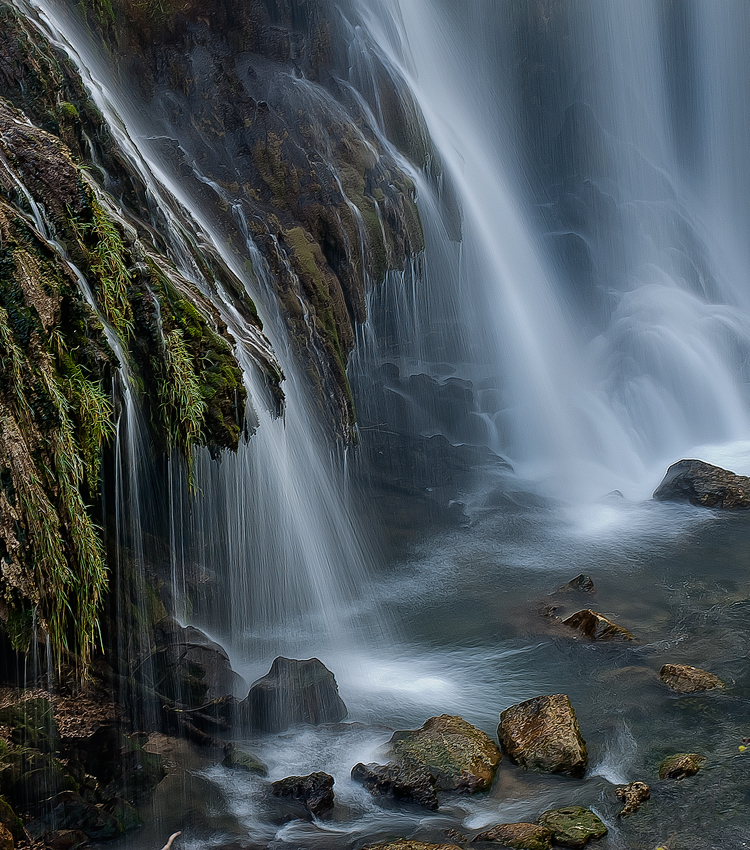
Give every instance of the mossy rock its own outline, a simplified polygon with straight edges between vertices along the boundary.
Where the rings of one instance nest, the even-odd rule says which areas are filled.
[[[403,839],[400,839],[384,843],[368,845],[360,849],[363,850],[461,850],[460,846],[453,844],[434,844],[411,840]]]
[[[545,812],[538,820],[539,824],[549,830],[552,834],[554,843],[571,848],[583,848],[589,841],[605,836],[608,832],[607,828],[598,816],[591,811],[582,807],[572,806]]]
[[[223,766],[231,769],[244,771],[260,775],[264,777],[268,775],[268,768],[265,764],[252,754],[239,749],[231,749],[225,756],[222,762]]]
[[[7,752],[0,763],[0,792],[15,809],[25,811],[38,802],[64,790],[77,790],[77,783],[64,769],[60,761],[51,755],[34,749],[15,747]]]
[[[472,841],[477,842],[489,842],[498,843],[505,847],[509,847],[515,850],[551,850],[552,831],[538,824],[524,823],[512,823],[510,824],[500,824],[488,830],[477,835]]]
[[[436,790],[461,790],[470,793],[487,790],[491,785],[502,756],[498,747],[486,734],[458,716],[442,715],[429,719],[419,730],[395,732],[390,741],[391,752],[395,761],[405,769],[421,768],[433,775]]]
[[[0,726],[8,726],[12,728],[11,739],[13,743],[21,747],[28,747],[49,753],[55,752],[59,749],[60,738],[55,719],[53,708],[49,700],[42,698],[33,698],[14,705],[8,706],[0,710]]]
[[[682,779],[697,774],[706,760],[704,756],[694,753],[684,753],[670,756],[664,759],[659,766],[659,779]]]
[[[701,669],[687,665],[675,664],[666,664],[660,669],[660,680],[677,693],[684,694],[702,692],[710,690],[725,688],[725,683],[716,675]]]

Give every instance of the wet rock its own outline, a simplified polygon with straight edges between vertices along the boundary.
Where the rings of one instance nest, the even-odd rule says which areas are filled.
[[[0,792],[16,810],[24,812],[40,800],[56,794],[62,790],[75,789],[77,785],[71,776],[67,774],[59,760],[47,753],[43,753],[37,750],[17,747],[7,751],[0,760]]]
[[[90,842],[86,835],[81,830],[73,829],[68,830],[59,830],[49,833],[44,836],[44,843],[48,850],[77,850],[80,848],[88,846]]]
[[[262,776],[268,776],[268,767],[255,756],[240,749],[234,748],[230,748],[227,752],[222,762],[223,766],[231,769],[244,771],[256,774]]]
[[[489,789],[502,756],[498,747],[486,734],[458,716],[441,715],[429,719],[419,730],[395,732],[390,741],[390,746],[395,762],[405,770],[422,769],[434,776],[436,790],[457,790],[473,793]]]
[[[435,786],[435,778],[427,770],[416,767],[410,770],[394,764],[383,765],[358,763],[352,770],[351,775],[353,780],[362,784],[374,796],[388,796],[402,802],[412,802],[435,811],[439,806]]]
[[[589,841],[605,836],[608,831],[606,826],[592,811],[576,806],[546,811],[539,819],[539,824],[547,828],[552,834],[554,843],[573,848],[583,848]]]
[[[703,755],[692,753],[678,754],[670,756],[663,760],[659,767],[659,779],[682,779],[697,774],[706,760]]]
[[[103,810],[112,816],[116,821],[122,833],[127,834],[141,827],[143,823],[137,811],[132,805],[122,798],[112,798],[102,805]]]
[[[635,781],[624,786],[620,786],[615,789],[615,794],[624,804],[623,809],[618,813],[618,817],[626,817],[636,812],[644,802],[650,798],[650,788],[645,782]]]
[[[334,675],[316,658],[302,661],[278,657],[274,661],[268,674],[253,684],[246,699],[239,705],[240,717],[253,728],[265,732],[278,732],[300,723],[315,725],[340,722],[347,714],[346,706],[340,697]]]
[[[384,843],[369,845],[361,848],[361,850],[462,850],[457,844],[431,844],[418,841],[403,839],[400,839]]]
[[[560,588],[560,592],[575,591],[585,593],[596,593],[596,589],[593,581],[591,577],[585,574],[579,574],[578,576],[565,584]]]
[[[598,641],[633,641],[634,637],[631,632],[590,609],[585,609],[574,614],[564,620],[563,624],[589,638]]]
[[[477,835],[472,841],[477,842],[495,842],[517,850],[551,850],[552,831],[538,824],[524,823],[512,823],[510,824],[501,824]]]
[[[272,783],[272,794],[276,797],[300,802],[311,815],[318,817],[323,817],[331,813],[334,805],[333,777],[323,772],[317,772],[306,776],[292,776]]]
[[[729,510],[745,510],[750,508],[750,478],[698,460],[682,460],[670,466],[664,478],[653,495],[654,500],[686,502],[698,506]]]
[[[459,844],[467,843],[468,839],[464,834],[453,828],[449,828],[444,830],[444,835],[448,838],[454,841]]]
[[[574,710],[566,694],[537,697],[511,707],[502,712],[498,729],[498,737],[502,747],[512,761],[525,767],[552,773],[564,773],[577,777],[584,775],[588,757],[585,742],[580,731]]]
[[[124,833],[116,818],[101,807],[90,803],[74,792],[65,790],[44,804],[42,814],[30,822],[27,828],[32,837],[39,838],[51,831],[58,830],[79,830],[93,841],[104,841],[116,838]]]
[[[659,675],[661,680],[673,690],[681,694],[701,692],[714,689],[722,689],[726,686],[723,681],[713,674],[704,670],[687,665],[667,664],[662,667]]]
[[[144,665],[144,685],[178,705],[192,709],[201,707],[215,699],[230,696],[246,687],[244,680],[233,670],[226,651],[197,628],[180,626],[173,618],[166,618],[154,627],[156,651],[152,656],[150,665]]]
[[[8,706],[0,710],[0,726],[12,727],[11,740],[19,746],[33,748],[46,753],[54,753],[59,749],[60,738],[52,706],[49,700],[44,698],[33,698],[14,705]]]

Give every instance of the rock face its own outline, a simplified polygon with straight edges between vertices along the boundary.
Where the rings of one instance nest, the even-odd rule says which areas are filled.
[[[511,707],[502,712],[498,729],[498,737],[504,752],[508,754],[512,761],[525,767],[551,773],[564,773],[576,777],[582,776],[586,769],[588,757],[586,746],[580,731],[574,710],[566,694],[537,697]]]
[[[394,764],[382,765],[357,763],[350,774],[353,780],[362,784],[373,796],[390,797],[398,801],[415,803],[435,811],[439,805],[435,786],[435,779],[427,770],[417,768],[409,770]]]
[[[730,510],[743,510],[750,509],[750,478],[698,460],[681,460],[671,466],[653,496],[654,500],[686,502],[698,506]]]
[[[687,665],[667,664],[662,667],[659,675],[662,682],[678,693],[684,694],[700,692],[715,689],[722,689],[726,686],[723,681],[713,674],[704,670]]]
[[[682,779],[697,774],[706,760],[704,756],[694,753],[688,753],[686,754],[678,754],[668,757],[662,761],[659,767],[659,779]]]
[[[459,790],[471,793],[488,789],[491,785],[502,755],[498,747],[486,734],[458,716],[442,715],[429,719],[419,730],[395,732],[390,741],[391,751],[397,764],[406,769],[422,769],[434,776],[436,790]]]
[[[317,772],[304,777],[296,776],[288,777],[272,784],[272,794],[276,797],[290,799],[301,803],[310,814],[317,817],[321,817],[331,813],[334,805],[333,777],[323,772]]]
[[[348,710],[339,695],[334,675],[316,658],[302,661],[278,657],[274,661],[268,674],[255,682],[250,689],[248,696],[239,706],[240,717],[254,729],[266,732],[279,732],[299,723],[315,725],[340,722],[346,715]]]
[[[617,797],[623,802],[624,806],[622,810],[618,813],[618,817],[626,817],[636,812],[644,802],[650,798],[650,789],[647,784],[639,781],[636,781],[624,786],[617,787],[615,791]]]
[[[494,842],[518,850],[551,850],[552,831],[538,824],[524,823],[513,823],[511,824],[501,824],[477,835],[472,841],[477,842]]]
[[[601,641],[631,641],[635,638],[628,630],[614,623],[591,609],[585,609],[574,614],[564,620],[563,624],[579,632],[592,640]]]
[[[555,844],[573,848],[583,848],[589,841],[605,836],[608,831],[603,822],[591,811],[583,808],[573,806],[545,812],[539,819],[540,824],[550,830]]]

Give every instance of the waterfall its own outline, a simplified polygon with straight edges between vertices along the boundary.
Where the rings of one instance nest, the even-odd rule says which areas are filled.
[[[747,176],[743,154],[747,119],[744,64],[748,12],[742,4],[619,2],[464,3],[457,7],[431,0],[359,1],[355,64],[366,66],[370,49],[396,69],[419,103],[444,172],[455,190],[461,209],[462,237],[454,252],[457,315],[433,315],[433,323],[453,322],[467,341],[468,359],[460,376],[474,385],[478,416],[488,425],[486,444],[510,459],[520,479],[569,501],[599,497],[616,488],[631,497],[646,498],[667,464],[702,447],[746,440],[750,423],[747,370],[750,335],[746,273]],[[427,233],[446,229],[440,212],[421,197]],[[425,264],[429,286],[443,261],[428,249]]]

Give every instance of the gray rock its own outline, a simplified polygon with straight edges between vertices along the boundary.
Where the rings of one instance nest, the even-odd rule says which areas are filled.
[[[391,797],[397,801],[415,803],[431,810],[436,810],[439,804],[435,787],[435,778],[426,770],[418,768],[406,769],[392,763],[387,765],[370,764],[366,765],[359,763],[352,769],[351,776],[353,780],[362,784],[374,796]]]
[[[333,777],[323,772],[318,772],[305,776],[292,776],[272,783],[272,794],[276,797],[290,799],[301,803],[310,814],[317,817],[322,817],[330,814],[334,806]]]

